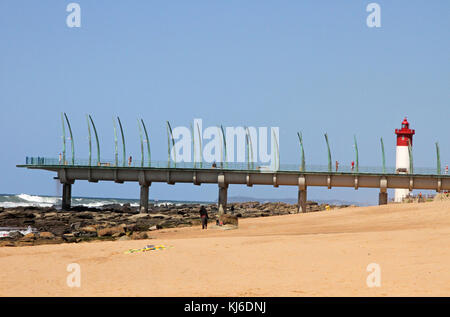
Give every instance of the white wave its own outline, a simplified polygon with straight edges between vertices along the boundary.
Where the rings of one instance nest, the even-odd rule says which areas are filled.
[[[49,203],[35,203],[17,202],[0,202],[0,207],[5,208],[27,207],[51,207],[55,204]]]
[[[57,204],[60,200],[60,198],[52,197],[36,196],[25,194],[18,194],[17,197],[27,202],[35,203],[52,204]]]
[[[81,206],[89,208],[99,208],[108,205],[115,204],[113,205],[118,205],[123,207],[126,204],[124,203],[119,203],[108,201],[97,201],[99,202],[81,203],[83,202],[71,204],[74,206]],[[130,203],[130,206],[133,207],[139,207],[139,204],[137,203]]]
[[[102,206],[110,204],[110,202],[105,201],[101,201],[99,202],[85,203],[71,204],[74,206],[81,206],[89,208],[95,208],[102,207]]]
[[[174,205],[174,203],[168,202],[162,202],[158,203],[153,204],[158,207],[166,207]]]
[[[61,198],[59,197],[32,195],[21,193],[23,194],[16,195],[0,196],[0,207],[5,208],[28,207],[46,207],[61,206]],[[72,206],[81,206],[89,208],[100,208],[106,205],[116,204],[117,205],[123,206],[127,204],[134,208],[139,207],[139,203],[135,200],[119,200],[112,198],[88,198],[74,197],[72,200]],[[157,199],[154,203],[155,206],[162,207],[179,206],[183,204],[182,202],[158,201]]]

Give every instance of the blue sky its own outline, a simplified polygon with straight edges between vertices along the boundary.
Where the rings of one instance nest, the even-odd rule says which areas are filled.
[[[150,131],[153,159],[165,160],[167,153],[165,121],[169,119],[173,126],[188,126],[194,118],[202,118],[204,126],[280,126],[281,163],[296,163],[300,159],[296,131],[303,131],[307,163],[327,164],[327,156],[323,133],[328,132],[334,159],[348,165],[354,159],[353,134],[357,134],[361,166],[381,165],[379,138],[384,138],[388,166],[395,165],[395,130],[406,114],[416,132],[414,143],[414,166],[434,167],[436,163],[434,143],[439,140],[443,165],[450,163],[449,121],[450,79],[450,1],[375,1],[381,6],[381,28],[368,28],[366,7],[371,1],[116,1],[75,1],[81,5],[81,28],[68,28],[66,7],[71,1],[35,1],[1,0],[0,5],[0,100],[1,164],[0,193],[56,194],[56,186],[51,173],[18,169],[14,165],[23,163],[26,156],[57,156],[61,151],[60,112],[67,112],[74,130],[77,156],[86,158],[88,153],[85,113],[93,114],[100,135],[103,157],[112,159],[114,151],[112,117],[118,115],[124,124],[129,154],[139,158],[140,150],[136,117],[143,117]],[[152,184],[150,198],[166,199],[213,200],[217,198],[217,185],[204,186]],[[77,182],[73,189],[73,195],[136,198],[139,193],[137,184],[125,184]],[[378,190],[331,189],[309,188],[309,198],[334,198],[375,203]],[[272,198],[296,197],[296,188],[284,188],[230,186],[229,196],[241,195]]]

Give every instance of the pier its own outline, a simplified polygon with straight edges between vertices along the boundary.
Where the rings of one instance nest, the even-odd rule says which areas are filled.
[[[60,164],[59,159],[43,158],[27,158],[26,164],[17,166],[23,168],[45,170],[56,173],[56,178],[63,184],[62,203],[62,209],[69,209],[71,204],[71,191],[75,181],[87,181],[95,183],[101,181],[112,181],[119,184],[126,182],[137,182],[140,187],[140,211],[144,213],[148,212],[149,191],[152,183],[158,182],[173,185],[177,183],[189,183],[199,186],[203,184],[218,184],[218,202],[219,212],[226,210],[228,185],[245,185],[250,187],[254,185],[266,185],[275,187],[284,186],[294,186],[298,188],[298,212],[306,212],[307,191],[308,187],[321,186],[330,189],[335,187],[364,188],[379,188],[379,205],[388,203],[387,189],[401,188],[406,189],[434,190],[438,192],[450,190],[450,175],[437,174],[436,170],[416,168],[414,174],[402,174],[396,173],[394,168],[369,168],[359,167],[358,172],[353,171],[349,168],[343,168],[339,171],[329,171],[327,166],[306,166],[305,170],[301,172],[302,167],[294,164],[290,165],[282,164],[278,170],[271,170],[261,166],[252,166],[242,163],[215,164],[205,163],[201,164],[183,163],[157,162],[136,162],[131,166],[115,166],[113,162],[103,162],[94,166],[82,161],[75,161],[71,164]]]
[[[402,130],[396,130],[398,142],[402,151],[397,150],[397,163],[395,168],[386,166],[383,138],[380,138],[382,161],[382,167],[364,167],[359,165],[359,156],[356,135],[354,137],[355,160],[350,167],[339,167],[336,160],[336,169],[332,168],[331,150],[327,133],[324,134],[328,153],[328,166],[306,165],[302,134],[298,132],[301,157],[300,164],[280,164],[279,144],[277,134],[272,129],[274,152],[271,165],[261,165],[254,160],[251,132],[249,128],[241,129],[242,152],[247,154],[247,162],[234,163],[227,155],[227,143],[223,126],[216,127],[221,137],[220,162],[209,163],[202,160],[202,141],[199,123],[193,120],[199,136],[198,140],[194,137],[192,141],[194,152],[194,162],[178,161],[175,152],[171,154],[175,147],[175,140],[171,124],[167,121],[168,160],[164,162],[151,160],[150,139],[143,119],[137,120],[140,133],[141,161],[127,160],[125,137],[121,120],[117,117],[122,143],[122,159],[119,159],[117,125],[114,119],[114,130],[115,160],[102,160],[100,153],[100,145],[96,127],[91,116],[86,116],[89,141],[89,160],[76,159],[72,129],[67,115],[63,113],[61,117],[63,137],[63,151],[59,158],[27,157],[24,164],[16,167],[53,171],[63,186],[62,197],[62,210],[71,208],[72,186],[76,181],[81,180],[95,183],[101,181],[112,181],[116,183],[137,182],[140,187],[140,212],[147,214],[151,183],[158,182],[173,185],[177,183],[191,183],[198,186],[202,184],[218,184],[218,205],[219,213],[226,212],[228,185],[266,185],[275,187],[284,186],[296,186],[298,190],[298,212],[306,212],[307,187],[320,186],[330,189],[334,187],[365,188],[376,188],[380,189],[378,202],[381,206],[388,203],[387,189],[395,189],[405,195],[414,189],[442,191],[450,191],[450,177],[446,171],[442,174],[439,145],[436,141],[436,168],[415,168],[413,163],[412,136],[416,131],[410,129],[406,117],[402,123]],[[66,139],[65,130],[66,124],[70,134],[71,160],[66,160]],[[91,127],[94,132],[97,151],[97,159],[92,158],[92,146]],[[196,158],[195,151],[199,146],[201,156]],[[147,160],[144,154],[144,144],[147,144]],[[189,138],[195,135],[192,125],[192,134],[188,128]]]

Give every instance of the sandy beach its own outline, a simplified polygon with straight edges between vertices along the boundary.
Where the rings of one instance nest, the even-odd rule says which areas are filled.
[[[116,241],[0,248],[0,296],[7,296],[450,296],[450,201],[366,207],[356,207],[313,213],[242,219],[237,230],[224,230],[212,225],[204,232],[199,226],[155,231],[151,240]],[[377,263],[381,270],[381,286],[371,288],[365,283],[368,276],[367,265]],[[66,281],[69,274],[66,267],[71,263],[80,264],[81,287],[69,287]],[[167,249],[127,254],[128,249],[142,248],[149,244],[171,246]]]

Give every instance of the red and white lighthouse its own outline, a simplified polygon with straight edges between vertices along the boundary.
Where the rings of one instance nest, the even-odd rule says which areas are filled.
[[[410,163],[409,144],[412,148],[413,135],[415,134],[415,130],[409,129],[409,123],[406,117],[403,121],[400,129],[394,129],[397,136],[396,159],[396,173],[402,174],[406,174],[410,172]],[[409,189],[395,189],[395,202],[402,202],[403,198],[409,195],[410,192]]]

